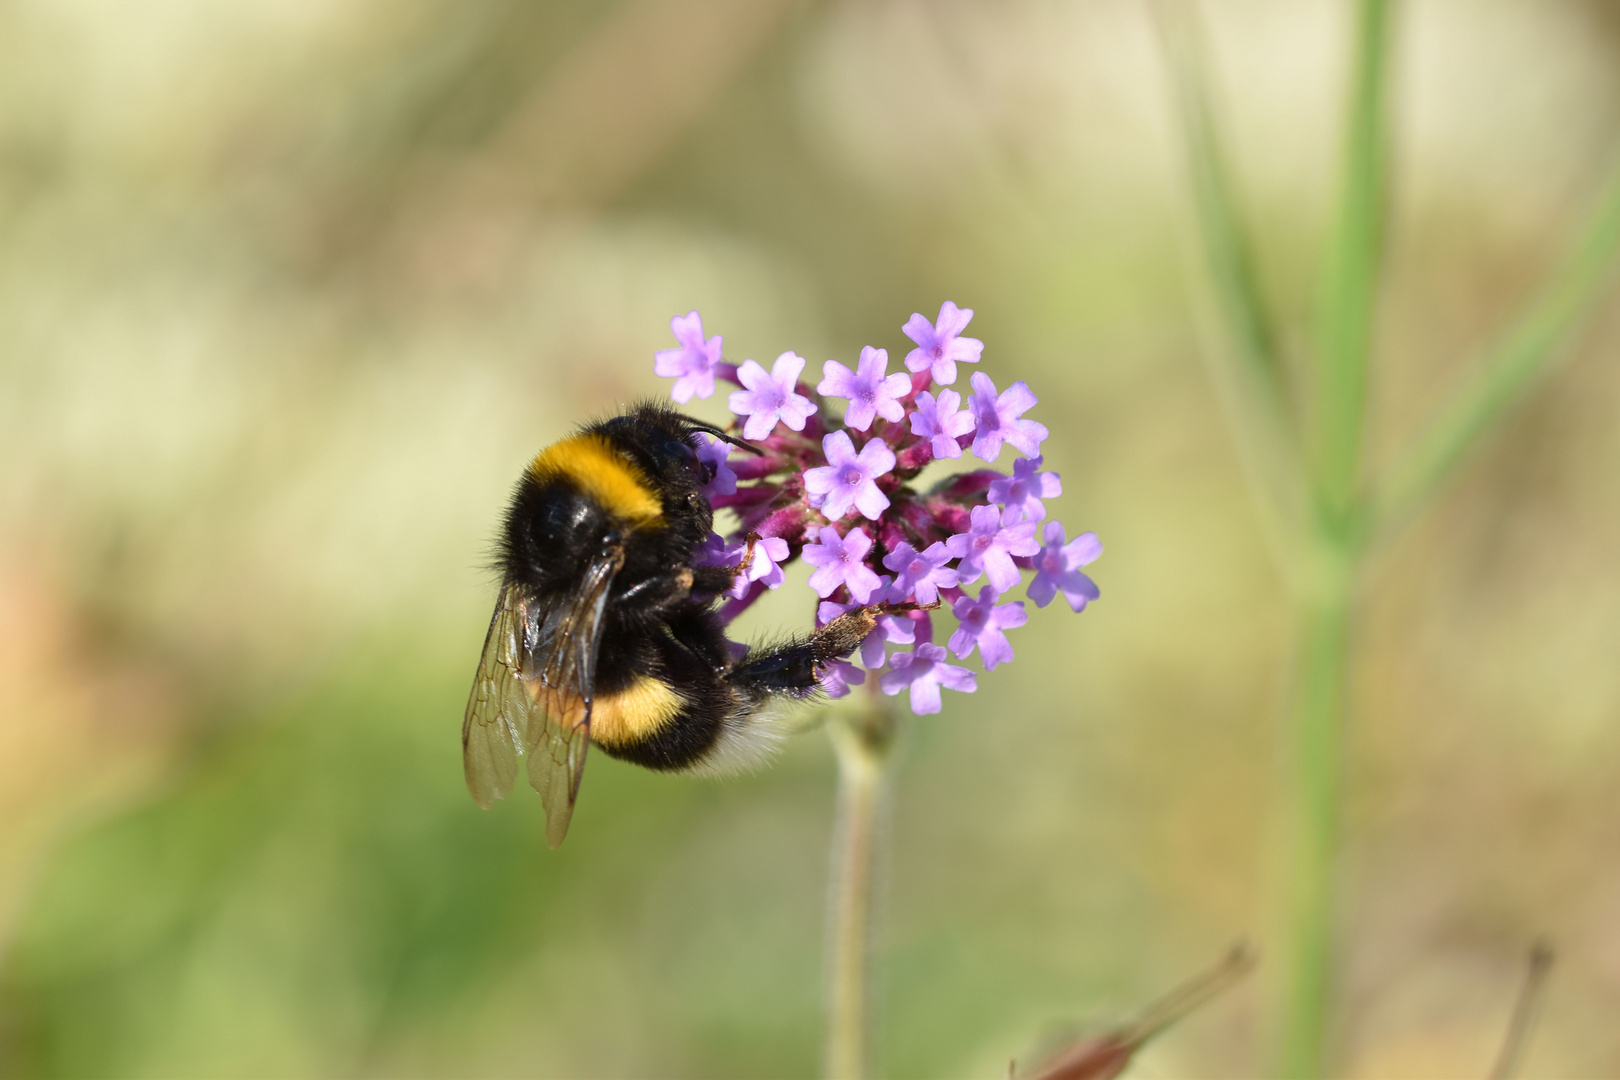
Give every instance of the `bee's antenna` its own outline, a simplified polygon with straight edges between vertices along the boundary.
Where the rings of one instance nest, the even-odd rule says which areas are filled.
[[[727,433],[719,427],[697,420],[687,419],[688,426],[695,431],[701,431],[748,452],[758,455],[764,455],[764,450]]]

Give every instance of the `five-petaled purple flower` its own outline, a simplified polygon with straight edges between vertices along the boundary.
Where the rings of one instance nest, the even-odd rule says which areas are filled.
[[[672,400],[685,404],[694,396],[705,398],[713,396],[715,369],[721,358],[722,337],[717,335],[704,341],[701,316],[694,310],[687,315],[671,318],[671,329],[680,344],[678,348],[655,352],[655,372],[658,376],[677,379],[671,391]]]
[[[827,526],[821,529],[818,543],[806,544],[800,554],[807,564],[817,568],[810,574],[809,585],[822,598],[828,597],[842,584],[858,604],[866,604],[881,587],[880,577],[862,561],[872,546],[872,541],[863,528],[856,526],[841,538],[836,528]]]
[[[990,482],[987,492],[991,501],[1000,504],[1010,512],[1017,511],[1025,520],[1038,521],[1044,519],[1046,512],[1042,499],[1056,497],[1062,494],[1061,480],[1057,473],[1038,471],[1043,462],[1042,456],[1021,458],[1014,462],[1013,474]]]
[[[693,567],[731,567],[725,599],[714,615],[724,626],[769,590],[785,584],[784,564],[802,556],[811,569],[809,585],[820,598],[816,626],[860,608],[874,625],[851,657],[826,660],[815,668],[821,687],[829,696],[844,696],[855,686],[892,695],[908,688],[913,713],[939,712],[943,688],[973,693],[977,685],[973,672],[946,662],[951,653],[966,659],[976,650],[986,672],[1014,659],[1007,632],[1026,623],[1025,604],[1008,596],[1033,571],[1025,596],[1044,608],[1060,593],[1077,612],[1098,596],[1097,586],[1079,569],[1099,556],[1102,546],[1088,533],[1067,544],[1062,524],[1050,520],[1036,539],[1050,499],[1063,494],[1057,473],[1042,471],[1041,445],[1048,429],[1025,415],[1037,398],[1021,380],[1001,394],[987,372],[974,371],[969,398],[945,386],[956,378],[956,364],[980,362],[983,343],[961,336],[973,313],[946,302],[934,324],[915,314],[903,330],[918,345],[905,358],[912,375],[887,373],[887,351],[867,346],[853,368],[829,360],[815,392],[799,381],[806,362],[794,352],[782,353],[769,373],[752,359],[738,367],[721,360],[719,336],[705,340],[697,313],[671,320],[680,348],[658,353],[656,370],[677,380],[672,395],[678,402],[712,394],[716,378],[740,387],[728,397],[745,453],[705,435],[694,440],[700,493],[717,513],[734,517],[693,552]],[[1006,443],[1022,453],[1008,473],[983,468],[956,472],[923,489],[918,476],[931,462],[962,458],[965,443],[984,461],[995,461]],[[946,644],[934,644],[935,615],[954,619]],[[827,399],[846,398],[842,418]],[[984,578],[976,599],[965,589]]]
[[[1036,522],[1008,521],[1001,510],[993,506],[979,506],[970,510],[970,531],[952,536],[945,543],[951,555],[959,559],[958,570],[962,584],[970,584],[984,574],[997,592],[1008,592],[1020,582],[1021,574],[1012,557],[1035,556],[1041,547],[1034,537]]]
[[[1023,626],[1028,620],[1022,601],[997,605],[998,593],[991,585],[981,588],[978,601],[962,595],[953,603],[953,613],[962,623],[949,640],[949,649],[957,658],[966,658],[977,645],[987,672],[1001,663],[1012,661],[1014,654],[1003,630]]]
[[[798,377],[807,361],[790,351],[780,354],[769,373],[755,361],[747,360],[738,368],[738,379],[746,389],[729,394],[728,405],[735,414],[748,417],[743,429],[743,438],[760,441],[770,435],[779,420],[792,430],[802,431],[808,418],[817,411],[816,405],[795,390]]]
[[[963,692],[973,692],[977,689],[976,678],[970,670],[945,663],[946,650],[940,646],[925,643],[917,646],[912,653],[896,653],[891,659],[891,669],[881,676],[880,682],[883,693],[893,696],[909,686],[911,711],[918,716],[941,712],[940,686]]]
[[[1044,545],[1034,560],[1036,573],[1027,590],[1028,597],[1039,607],[1046,607],[1060,591],[1076,613],[1082,611],[1088,603],[1099,598],[1101,592],[1089,576],[1080,571],[1079,567],[1088,565],[1102,554],[1102,545],[1094,533],[1088,532],[1065,545],[1065,531],[1061,522],[1053,521],[1044,526]]]
[[[920,553],[903,540],[883,559],[883,565],[897,574],[890,594],[903,599],[914,598],[917,603],[928,605],[936,603],[939,588],[950,588],[958,585],[958,571],[943,565],[952,558],[943,542],[936,542]]]
[[[975,421],[970,413],[958,411],[961,396],[954,390],[943,389],[937,398],[927,390],[917,396],[916,409],[910,420],[912,433],[929,440],[932,456],[939,459],[955,459],[961,457],[961,449],[957,439],[974,431]]]
[[[906,413],[901,400],[911,389],[911,380],[902,373],[886,374],[888,359],[886,350],[863,346],[856,372],[835,360],[824,363],[824,377],[816,390],[823,396],[846,398],[850,403],[843,419],[847,427],[862,431],[867,430],[879,414],[891,422],[899,422]]]
[[[1029,458],[1040,454],[1040,443],[1048,437],[1048,429],[1037,421],[1021,419],[1021,414],[1035,405],[1038,400],[1023,381],[1018,381],[998,396],[994,382],[983,372],[975,372],[969,382],[976,393],[967,401],[976,425],[972,451],[985,462],[993,462],[998,458],[1004,441],[1012,445]]]
[[[952,385],[956,378],[956,363],[977,363],[981,358],[983,343],[977,339],[959,337],[973,316],[973,309],[959,309],[953,302],[947,301],[942,305],[937,321],[932,324],[921,313],[914,313],[901,331],[919,346],[909,352],[905,360],[907,368],[913,372],[930,371],[934,381],[942,386]]]
[[[890,505],[890,500],[877,487],[876,480],[893,469],[896,463],[895,454],[883,440],[875,438],[868,441],[857,456],[849,435],[841,430],[823,437],[823,448],[827,466],[807,470],[804,474],[804,488],[810,494],[809,504],[833,521],[843,518],[853,507],[871,520],[877,520]]]

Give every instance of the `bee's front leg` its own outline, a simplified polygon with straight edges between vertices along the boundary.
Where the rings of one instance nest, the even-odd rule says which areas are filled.
[[[756,548],[762,538],[759,533],[751,531],[745,536],[745,546],[741,561],[734,565],[715,566],[694,568],[687,572],[691,575],[690,591],[716,595],[731,592],[753,563]]]
[[[631,600],[656,608],[687,599],[694,590],[698,576],[705,571],[683,568],[669,573],[655,575],[636,582],[614,597],[617,602]]]

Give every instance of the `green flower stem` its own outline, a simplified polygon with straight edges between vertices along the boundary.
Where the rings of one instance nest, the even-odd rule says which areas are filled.
[[[1333,222],[1322,286],[1318,348],[1320,363],[1314,397],[1315,468],[1320,512],[1331,526],[1342,526],[1353,515],[1360,470],[1368,369],[1383,238],[1386,154],[1386,89],[1390,32],[1389,0],[1360,0],[1357,7],[1356,33],[1345,150],[1337,211]]]
[[[1296,681],[1290,707],[1280,819],[1287,830],[1285,883],[1280,914],[1282,1002],[1272,1065],[1277,1076],[1322,1076],[1333,969],[1333,885],[1342,780],[1341,743],[1345,722],[1358,572],[1372,541],[1386,535],[1429,500],[1458,460],[1488,432],[1552,361],[1598,299],[1620,251],[1620,167],[1589,226],[1528,309],[1481,363],[1478,375],[1457,395],[1369,497],[1363,485],[1366,402],[1385,226],[1388,74],[1394,6],[1390,0],[1356,0],[1355,34],[1342,169],[1321,283],[1309,410],[1301,422],[1292,418],[1282,359],[1259,291],[1253,256],[1220,142],[1201,34],[1192,0],[1156,0],[1155,6],[1181,119],[1204,249],[1232,349],[1212,357],[1216,383],[1294,599],[1298,639]]]
[[[1387,80],[1391,16],[1390,0],[1358,0],[1342,179],[1323,280],[1313,415],[1316,530],[1303,580],[1295,583],[1299,598],[1300,666],[1290,734],[1293,742],[1283,806],[1289,835],[1284,931],[1282,1024],[1276,1058],[1277,1074],[1292,1079],[1324,1074],[1327,1016],[1333,969],[1333,879],[1338,839],[1342,733],[1346,712],[1352,614],[1362,515],[1360,484],[1368,375],[1384,229]]]
[[[1492,427],[1560,353],[1559,347],[1572,336],[1608,284],[1620,245],[1620,170],[1618,166],[1591,220],[1559,267],[1509,332],[1487,354],[1472,381],[1457,393],[1405,456],[1396,463],[1379,496],[1377,518],[1381,531],[1388,533],[1403,523],[1434,493],[1459,459]]]
[[[1187,147],[1188,159],[1205,247],[1220,304],[1241,356],[1258,391],[1270,397],[1271,405],[1280,413],[1281,367],[1271,326],[1258,286],[1253,254],[1230,181],[1225,152],[1215,120],[1201,27],[1187,0],[1160,0],[1153,6],[1169,65]]]
[[[1324,537],[1316,549],[1307,586],[1299,598],[1297,671],[1286,778],[1283,787],[1283,819],[1287,831],[1282,955],[1283,992],[1280,1042],[1276,1050],[1276,1075],[1288,1078],[1316,1077],[1323,1074],[1326,1025],[1332,969],[1334,858],[1338,841],[1342,736],[1347,708],[1347,688],[1354,595],[1356,551]]]
[[[866,1075],[871,1055],[872,977],[872,938],[880,871],[883,826],[898,718],[889,701],[871,693],[860,712],[838,714],[828,723],[839,766],[837,815],[834,834],[828,925],[828,1003],[824,1069],[829,1080],[859,1080]]]
[[[1299,544],[1293,532],[1301,516],[1303,486],[1298,465],[1298,439],[1289,413],[1283,367],[1271,318],[1259,286],[1252,245],[1232,184],[1216,114],[1202,26],[1190,0],[1156,0],[1154,10],[1178,108],[1202,242],[1221,314],[1234,348],[1207,351],[1217,388],[1254,488],[1269,537],[1285,564]]]

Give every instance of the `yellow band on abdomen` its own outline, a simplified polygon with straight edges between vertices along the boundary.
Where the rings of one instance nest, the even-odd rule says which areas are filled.
[[[639,676],[627,689],[614,694],[598,696],[593,703],[591,722],[591,738],[607,746],[625,745],[651,738],[676,718],[684,702],[668,683],[648,676]]]

